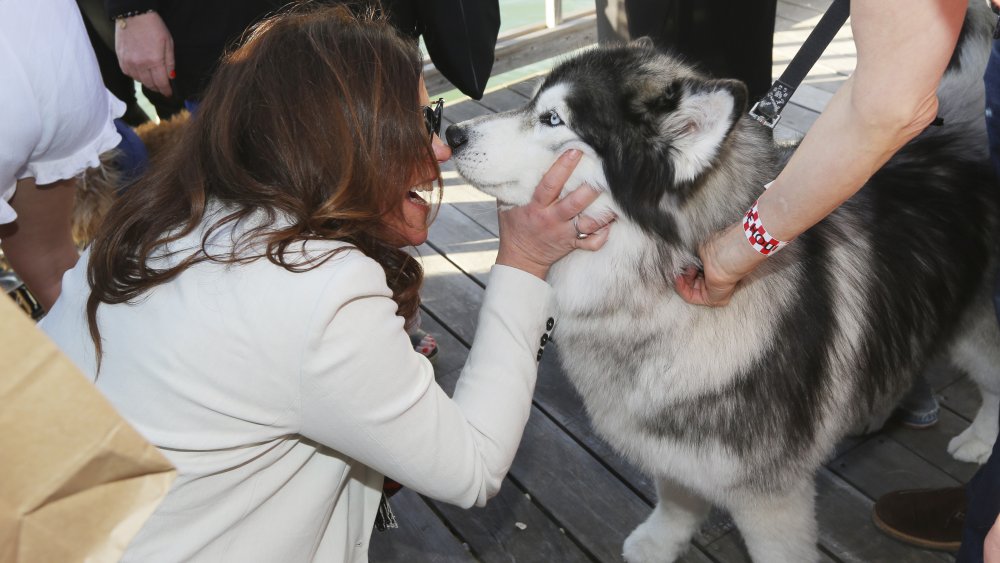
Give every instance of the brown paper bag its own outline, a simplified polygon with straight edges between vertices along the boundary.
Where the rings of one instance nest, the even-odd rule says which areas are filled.
[[[165,495],[176,473],[167,460],[118,415],[97,389],[6,296],[0,293],[0,494],[0,561],[17,563],[94,561],[118,561],[125,547]]]

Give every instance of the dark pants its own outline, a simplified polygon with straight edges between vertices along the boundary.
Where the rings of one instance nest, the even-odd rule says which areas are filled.
[[[751,103],[764,95],[772,83],[772,49],[776,8],[776,0],[758,0],[750,2],[733,2],[725,0],[595,0],[598,17],[598,30],[601,41],[638,39],[645,36],[651,38],[658,48],[675,53],[716,78],[734,78],[747,84]],[[609,3],[614,4],[617,21],[609,21],[607,8]]]
[[[956,563],[979,563],[983,561],[983,546],[985,538],[1000,513],[1000,450],[1000,442],[995,442],[991,455],[986,464],[982,466],[967,486],[968,506],[961,547],[956,559]],[[1000,178],[1000,42],[995,41],[984,78],[986,89],[986,120],[991,156],[996,172]],[[998,277],[994,292],[994,304],[1000,321],[1000,275]]]

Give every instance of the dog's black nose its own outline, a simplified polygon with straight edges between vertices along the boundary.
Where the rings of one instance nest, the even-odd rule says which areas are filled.
[[[446,130],[446,138],[449,145],[454,151],[469,140],[464,129],[460,125],[452,124]]]

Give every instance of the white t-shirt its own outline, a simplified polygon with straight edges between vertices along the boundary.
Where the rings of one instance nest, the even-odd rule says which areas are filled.
[[[0,224],[12,222],[17,216],[7,202],[13,196],[17,180],[33,177],[39,186],[76,176],[87,168],[99,165],[99,154],[115,147],[121,141],[112,120],[125,112],[125,104],[113,96],[103,85],[97,63],[78,8],[72,0],[0,0]]]

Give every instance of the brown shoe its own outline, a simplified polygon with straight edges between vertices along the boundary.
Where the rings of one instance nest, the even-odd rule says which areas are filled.
[[[902,490],[888,493],[878,498],[873,508],[873,521],[880,530],[890,536],[905,543],[928,549],[957,551],[960,545],[967,504],[965,486],[951,488]]]

